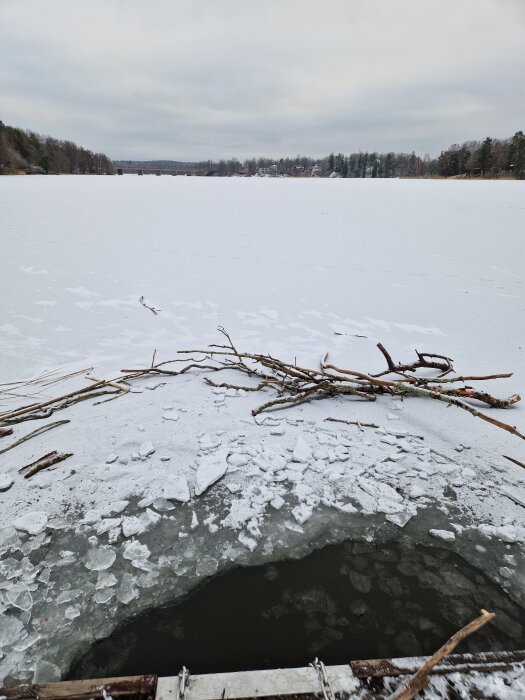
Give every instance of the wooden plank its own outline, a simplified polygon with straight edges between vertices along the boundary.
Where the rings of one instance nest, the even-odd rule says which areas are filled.
[[[491,672],[510,669],[513,664],[525,662],[525,650],[506,652],[484,652],[473,655],[467,654],[448,655],[444,661],[433,668],[431,673],[438,674],[445,674],[455,672],[468,672],[472,671]],[[403,675],[411,675],[417,671],[424,662],[426,657],[417,657],[413,658],[359,660],[349,662],[354,676],[361,679],[370,678],[395,677]]]
[[[10,686],[0,687],[0,695],[10,700],[88,700],[92,698],[105,698],[110,695],[114,700],[118,698],[129,700],[154,700],[156,694],[157,676],[153,675],[58,682],[39,684],[27,684],[16,686]]]

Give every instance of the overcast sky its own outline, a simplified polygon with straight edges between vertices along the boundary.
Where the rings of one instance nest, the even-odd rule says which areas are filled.
[[[0,119],[6,123],[71,140],[115,158],[198,159],[258,155],[324,155],[332,151],[412,151],[434,155],[452,143],[486,136],[507,137],[525,126],[525,0],[149,0],[0,0]]]

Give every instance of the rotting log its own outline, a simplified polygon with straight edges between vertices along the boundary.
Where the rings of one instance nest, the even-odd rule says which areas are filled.
[[[89,700],[93,698],[106,698],[110,696],[114,699],[131,700],[155,700],[158,679],[156,675],[139,676],[58,682],[38,684],[29,684],[0,687],[0,695],[9,700]]]
[[[491,672],[509,670],[515,664],[525,662],[525,651],[481,652],[474,655],[468,654],[450,654],[441,662],[431,669],[430,674],[444,675],[449,673]],[[350,665],[354,676],[360,679],[394,677],[415,674],[421,665],[421,659],[401,659],[376,659],[351,661]]]

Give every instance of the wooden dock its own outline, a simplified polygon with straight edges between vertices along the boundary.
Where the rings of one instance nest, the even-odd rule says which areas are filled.
[[[0,696],[10,700],[140,700],[246,700],[250,699],[281,700],[306,700],[320,698],[327,700],[348,700],[387,699],[394,688],[417,671],[425,661],[424,657],[360,660],[337,666],[326,666],[319,662],[300,668],[192,675],[184,668],[178,676],[160,677],[153,675],[73,681],[0,687]],[[450,655],[432,670],[430,684],[436,678],[442,679],[440,687],[450,687],[450,694],[436,697],[457,697],[494,698],[499,696],[481,694],[475,684],[481,676],[496,675],[502,677],[510,691],[516,675],[522,675],[521,683],[525,683],[525,650],[521,651]]]

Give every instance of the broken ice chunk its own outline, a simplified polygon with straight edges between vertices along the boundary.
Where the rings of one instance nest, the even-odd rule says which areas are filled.
[[[147,441],[143,443],[142,443],[139,448],[139,453],[140,457],[144,459],[146,458],[155,452],[155,449],[152,442],[151,441]]]
[[[277,510],[281,509],[285,502],[283,498],[279,495],[276,495],[270,502],[270,504],[273,508]]]
[[[26,584],[21,582],[15,584],[9,589],[7,591],[6,596],[9,602],[14,606],[24,611],[28,611],[31,610],[33,603],[33,598]]]
[[[422,496],[426,495],[426,491],[420,486],[416,484],[415,484],[410,487],[409,492],[409,496],[413,498],[418,498]]]
[[[99,573],[96,585],[96,589],[99,590],[110,587],[114,586],[118,581],[116,577],[111,573],[106,571],[102,571],[104,572]]]
[[[246,533],[241,532],[238,537],[238,541],[243,545],[247,547],[250,551],[254,551],[257,545],[257,544],[256,540],[251,538],[245,534]]]
[[[128,573],[125,573],[122,578],[121,583],[117,591],[117,598],[120,602],[124,604],[128,604],[134,599],[138,597],[138,591],[134,588],[135,578]]]
[[[166,413],[162,415],[163,420],[167,420],[175,422],[179,420],[179,414],[177,413]]]
[[[125,537],[129,537],[133,535],[143,533],[146,529],[145,525],[140,521],[138,517],[134,516],[128,516],[122,518],[122,532]]]
[[[312,455],[312,450],[302,437],[299,437],[294,448],[293,453],[293,461],[296,462],[307,463],[311,459]]]
[[[33,677],[33,683],[37,684],[51,682],[59,681],[61,677],[60,669],[55,665],[43,659],[40,659],[36,662]]]
[[[292,514],[297,522],[301,525],[312,516],[312,508],[308,506],[304,503],[302,503],[292,510]]]
[[[240,467],[246,465],[249,461],[247,456],[240,454],[231,454],[228,458],[228,464],[235,467]]]
[[[228,466],[226,459],[228,454],[228,450],[222,449],[213,454],[200,458],[196,476],[195,491],[195,495],[200,495],[208,488],[222,477],[226,473]]]
[[[13,483],[13,478],[8,474],[4,473],[0,473],[0,492],[6,491],[11,487],[14,482]]]
[[[401,512],[386,514],[385,519],[400,527],[404,527],[407,523],[414,515],[414,513],[407,511],[401,511]]]
[[[10,645],[19,639],[24,629],[22,622],[16,618],[11,616],[3,615],[2,618],[2,623],[0,626],[0,647]]]
[[[72,620],[80,616],[81,612],[79,606],[68,606],[64,611],[64,615],[67,619]]]
[[[196,568],[196,575],[200,577],[207,576],[211,576],[215,574],[218,568],[219,563],[217,559],[210,557],[201,557],[197,563]]]
[[[146,545],[142,545],[139,541],[135,540],[130,541],[132,542],[128,542],[123,545],[123,558],[133,561],[131,563],[144,561],[149,558],[150,554],[150,550]]]
[[[440,539],[444,541],[455,541],[455,533],[451,531],[436,529],[430,529],[430,535],[435,538]]]
[[[160,497],[155,499],[152,503],[152,507],[156,510],[160,512],[164,512],[169,511],[174,509],[175,507],[170,501],[164,498]]]
[[[13,524],[16,529],[26,532],[31,535],[36,535],[45,530],[48,519],[47,513],[40,511],[30,511],[21,516],[14,521]]]
[[[183,503],[190,501],[191,496],[188,484],[184,477],[175,477],[167,480],[164,485],[163,490],[163,496],[167,499],[174,500]]]
[[[101,520],[97,527],[96,531],[98,535],[104,534],[110,530],[119,526],[121,522],[121,518],[109,518]]]
[[[85,567],[93,571],[101,571],[110,568],[116,559],[116,554],[113,548],[106,546],[99,547],[88,550],[85,559]]]
[[[97,604],[103,604],[109,601],[115,595],[115,591],[110,588],[105,588],[107,589],[97,590],[93,597]]]

